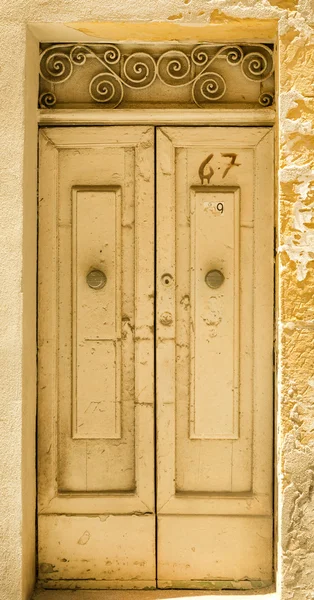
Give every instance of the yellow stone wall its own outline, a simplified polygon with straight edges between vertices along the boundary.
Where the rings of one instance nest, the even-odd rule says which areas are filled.
[[[0,465],[2,492],[0,496],[0,529],[3,553],[0,563],[0,600],[20,600],[28,598],[34,579],[34,507],[35,447],[34,443],[35,389],[35,349],[30,328],[35,326],[34,310],[35,284],[36,195],[34,191],[36,182],[36,77],[38,41],[49,41],[131,39],[163,40],[204,39],[215,41],[278,41],[277,98],[278,121],[277,125],[278,205],[277,302],[276,322],[278,334],[277,383],[278,478],[279,482],[278,515],[278,586],[283,599],[313,600],[314,580],[314,228],[314,154],[313,150],[314,102],[314,0],[30,0],[0,0],[0,44],[1,48],[0,81],[1,173],[0,202],[2,213],[0,236],[0,261],[1,275],[0,298]]]
[[[314,42],[313,17],[301,14],[296,3],[285,3],[294,5],[282,28],[282,33],[279,38],[279,187],[278,223],[279,237],[278,268],[278,350],[279,388],[278,399],[279,451],[280,455],[279,474],[281,489],[279,509],[279,520],[282,560],[280,565],[282,590],[285,598],[312,598],[314,588],[314,541],[313,536],[314,514],[314,303],[314,142]]]

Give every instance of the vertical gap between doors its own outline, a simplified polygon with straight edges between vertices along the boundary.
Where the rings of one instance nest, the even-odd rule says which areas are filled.
[[[39,345],[38,334],[39,303],[38,288],[39,290],[38,280],[39,264],[38,262],[39,252],[39,177],[40,173],[39,168],[40,157],[39,142],[39,133],[40,129],[38,129],[37,134],[37,182],[36,205],[36,213],[37,217],[36,228],[36,237],[37,235],[36,244],[36,413],[35,417],[36,421],[35,458],[36,485],[35,498],[35,573],[35,579],[38,580],[38,437],[39,428],[38,415],[38,349]]]
[[[154,127],[154,432],[155,444],[154,475],[155,497],[155,565],[156,589],[158,586],[158,531],[157,508],[157,427],[157,363],[156,359],[157,355],[157,169],[156,158],[157,154],[156,131],[156,127]]]

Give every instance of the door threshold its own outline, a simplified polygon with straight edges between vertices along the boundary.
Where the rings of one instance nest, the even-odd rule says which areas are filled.
[[[135,590],[39,590],[35,590],[32,600],[170,600],[175,597],[178,600],[183,600],[187,599],[192,600],[199,597],[208,598],[214,600],[227,595],[229,600],[234,597],[245,596],[245,600],[252,600],[258,596],[260,600],[276,600],[277,596],[273,586],[270,588],[264,588],[263,590],[249,591],[243,591],[224,590],[219,593],[214,592],[191,590],[153,590],[149,591]]]

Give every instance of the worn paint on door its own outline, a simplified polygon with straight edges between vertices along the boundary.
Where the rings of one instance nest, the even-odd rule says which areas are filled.
[[[158,585],[162,587],[253,587],[272,580],[272,408],[273,216],[272,131],[265,128],[177,128],[158,129],[156,162],[157,194],[157,447]],[[210,287],[211,272],[219,272],[218,287]],[[171,284],[165,287],[161,282],[165,271],[171,278]],[[165,313],[169,315],[168,322],[163,321]]]
[[[140,587],[155,586],[154,403],[154,220],[154,132],[152,127],[108,127],[104,128],[72,128],[44,130],[40,131],[39,246],[39,491],[38,499],[39,577],[48,587],[72,587],[78,579],[80,587]],[[97,272],[103,275],[103,280],[97,278]]]
[[[155,150],[153,127],[48,128],[40,132],[39,243],[39,577],[45,587],[116,588],[172,587],[193,588],[258,587],[272,580],[272,260],[273,218],[272,131],[267,128],[158,128]],[[157,434],[157,509],[155,513],[155,427]],[[157,257],[156,288],[156,321],[154,325],[154,270],[155,252]],[[157,399],[154,407],[154,355],[156,351]],[[157,208],[156,237],[154,241],[154,203]],[[158,187],[154,190],[154,160]]]

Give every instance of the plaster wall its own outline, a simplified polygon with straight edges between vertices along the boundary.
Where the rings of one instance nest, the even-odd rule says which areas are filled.
[[[278,252],[277,256],[278,394],[278,455],[279,503],[278,592],[283,599],[312,600],[314,584],[314,431],[313,427],[314,373],[314,223],[314,156],[313,149],[314,105],[313,101],[314,43],[314,6],[312,0],[129,0],[0,0],[0,7],[0,116],[1,143],[0,154],[1,175],[0,270],[0,469],[1,476],[0,519],[1,552],[0,559],[0,600],[23,600],[29,598],[35,578],[35,418],[36,356],[35,340],[36,240],[36,99],[37,93],[38,41],[151,39],[201,39],[227,41],[275,40],[278,33],[278,100],[279,108],[278,147]]]

